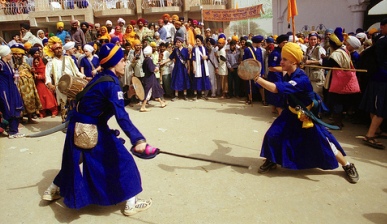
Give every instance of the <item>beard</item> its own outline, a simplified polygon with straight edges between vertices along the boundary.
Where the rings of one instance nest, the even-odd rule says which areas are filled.
[[[14,64],[20,66],[23,62],[23,58],[21,57],[22,58],[14,57]]]

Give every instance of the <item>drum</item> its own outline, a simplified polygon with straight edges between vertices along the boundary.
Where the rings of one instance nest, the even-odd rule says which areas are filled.
[[[134,89],[136,95],[138,99],[142,101],[143,99],[144,101],[145,96],[145,92],[143,86],[141,82],[138,78],[133,76],[132,79],[132,85]]]
[[[238,75],[241,79],[246,80],[252,80],[256,77],[260,75],[261,71],[261,63],[258,61],[252,58],[251,59],[247,59],[242,61],[240,65],[238,67]]]
[[[75,99],[77,94],[83,90],[86,85],[87,85],[88,81],[82,78],[77,77],[69,75],[66,74],[61,77],[58,83],[58,90],[62,93],[66,95],[67,97],[71,99]]]

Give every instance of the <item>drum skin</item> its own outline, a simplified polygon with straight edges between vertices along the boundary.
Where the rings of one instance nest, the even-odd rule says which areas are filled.
[[[260,75],[261,71],[261,63],[258,61],[252,58],[242,61],[241,63],[238,67],[238,75],[241,79],[246,80],[251,80]]]
[[[143,99],[144,101],[145,96],[145,92],[142,84],[140,80],[136,77],[132,77],[132,84],[136,94],[137,98],[142,101]]]
[[[83,90],[86,85],[87,85],[88,81],[82,78],[77,77],[65,74],[60,79],[58,83],[58,90],[62,93],[66,95],[67,97],[71,99],[75,99],[76,95]]]

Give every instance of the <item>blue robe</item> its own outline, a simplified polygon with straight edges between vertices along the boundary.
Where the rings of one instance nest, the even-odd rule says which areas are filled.
[[[196,63],[196,60],[201,60],[200,63],[200,68],[195,68],[197,69],[201,69],[201,72],[202,76],[200,77],[195,77],[193,80],[193,89],[198,91],[211,90],[211,83],[208,74],[209,71],[206,72],[205,70],[204,61],[200,55],[195,55],[195,52],[197,47],[196,47],[191,51],[193,52],[192,59],[193,63]],[[199,51],[203,53],[203,48],[205,51],[205,53],[208,57],[208,52],[206,48],[205,47],[201,47],[200,46]]]
[[[64,146],[61,170],[53,182],[60,187],[60,194],[64,198],[64,202],[68,207],[78,209],[91,204],[104,205],[104,206],[116,204],[135,196],[142,191],[140,174],[133,158],[122,142],[108,126],[108,120],[114,115],[118,124],[124,132],[130,139],[132,145],[141,140],[145,140],[144,136],[138,130],[131,121],[125,109],[123,93],[120,87],[118,77],[109,70],[105,70],[103,73],[99,73],[90,83],[95,82],[100,76],[104,75],[111,76],[114,82],[101,82],[92,87],[83,97],[78,106],[78,112],[73,109],[68,128]],[[98,129],[98,142],[94,149],[88,150],[83,150],[74,145],[74,128],[76,122],[96,124]],[[83,176],[80,170],[78,163],[82,154],[83,160]]]
[[[277,119],[273,123],[266,133],[264,139],[260,155],[275,163],[280,164],[283,168],[296,169],[320,168],[323,169],[334,169],[338,167],[338,162],[333,152],[329,143],[334,144],[337,149],[345,156],[343,149],[331,133],[323,126],[314,122],[314,127],[310,128],[302,128],[302,122],[298,119],[296,114],[294,114],[286,107]],[[311,104],[312,101],[309,96],[313,88],[306,74],[301,69],[297,68],[297,70],[289,76],[288,74],[284,77],[284,81],[276,82],[275,84],[280,94],[286,94],[288,105],[294,108],[298,104],[287,94],[292,94],[306,106]]]
[[[273,106],[283,108],[285,105],[283,94],[273,93],[269,91],[266,91],[265,94],[266,99],[268,104],[273,105]],[[276,47],[270,54],[268,58],[268,67],[275,67],[280,66],[281,58],[281,49],[282,48]],[[267,80],[274,83],[279,82],[283,80],[283,76],[282,72],[273,72],[269,71],[268,73]]]
[[[190,89],[190,80],[188,74],[187,68],[186,68],[185,64],[182,63],[181,59],[187,63],[189,63],[187,61],[189,58],[189,53],[187,48],[183,48],[180,52],[178,48],[174,48],[173,52],[172,53],[169,57],[171,60],[175,59],[175,61],[173,69],[171,75],[171,89],[175,90],[176,91],[180,91]],[[178,56],[180,55],[176,52],[179,51],[181,56],[181,57]]]
[[[86,56],[82,58],[80,62],[80,67],[84,67],[84,73],[86,77],[93,77],[92,72],[94,69],[98,68],[100,64],[99,61],[98,57],[94,56],[93,57],[90,63],[89,59]],[[91,66],[91,62],[93,64],[94,68]]]
[[[23,102],[17,86],[14,81],[14,74],[12,69],[10,65],[0,59],[0,111],[3,115],[3,118],[9,122],[9,129],[8,133],[11,135],[18,133],[18,120],[23,110]]]
[[[164,90],[162,88],[155,75],[154,71],[156,67],[156,66],[153,62],[151,57],[146,57],[144,60],[142,67],[143,71],[145,75],[142,81],[144,85],[145,99],[148,100],[151,98],[157,99],[158,98],[162,98],[164,94]],[[148,96],[150,93],[151,90],[151,96]]]

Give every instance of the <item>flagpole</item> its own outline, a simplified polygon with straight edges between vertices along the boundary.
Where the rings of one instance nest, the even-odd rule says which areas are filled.
[[[295,36],[295,21],[293,16],[292,19],[292,27],[293,39],[293,43],[297,42],[296,41]]]

